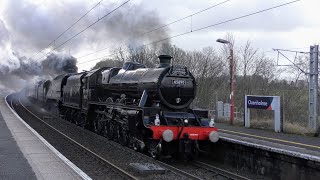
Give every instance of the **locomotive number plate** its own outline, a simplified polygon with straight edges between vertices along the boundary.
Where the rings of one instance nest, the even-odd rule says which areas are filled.
[[[179,85],[185,85],[186,83],[186,81],[184,80],[172,80],[172,84]]]

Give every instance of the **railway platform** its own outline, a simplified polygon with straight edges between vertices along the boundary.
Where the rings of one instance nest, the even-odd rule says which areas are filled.
[[[55,149],[45,140],[29,126],[9,108],[5,100],[4,94],[0,94],[0,161],[0,179],[91,179],[87,175]]]
[[[243,145],[274,152],[290,156],[311,160],[316,162],[320,162],[320,137],[314,137],[301,135],[282,133],[277,133],[272,131],[259,129],[247,128],[239,126],[222,123],[217,123],[215,124],[219,131],[221,140]]]

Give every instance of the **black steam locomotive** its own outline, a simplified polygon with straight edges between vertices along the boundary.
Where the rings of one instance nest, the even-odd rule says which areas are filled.
[[[51,107],[56,106],[59,113],[63,118],[80,126],[85,127],[112,140],[117,141],[122,144],[147,153],[156,158],[165,155],[181,154],[188,157],[192,157],[198,153],[199,147],[199,142],[206,141],[217,142],[219,138],[217,128],[204,125],[193,110],[189,107],[195,97],[196,87],[196,82],[194,77],[186,67],[175,65],[171,66],[171,56],[165,55],[159,55],[160,65],[156,68],[147,68],[142,64],[134,62],[125,62],[122,68],[118,67],[106,67],[76,74],[67,74],[61,75],[50,81],[41,82],[37,84],[34,91],[37,95],[37,99],[51,105]]]

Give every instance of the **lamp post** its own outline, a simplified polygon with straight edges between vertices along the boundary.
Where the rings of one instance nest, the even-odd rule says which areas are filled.
[[[234,119],[234,68],[233,51],[233,47],[232,43],[226,40],[222,39],[217,39],[216,41],[220,43],[227,44],[229,45],[230,55],[230,87],[230,119],[230,123],[232,126]]]

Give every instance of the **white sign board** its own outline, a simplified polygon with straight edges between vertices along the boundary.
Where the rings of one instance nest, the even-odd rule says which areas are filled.
[[[281,131],[280,126],[280,96],[263,96],[249,95],[245,95],[245,127],[250,127],[250,108],[257,109],[274,110],[274,118],[275,122],[274,123],[275,127],[275,132],[279,132]]]

